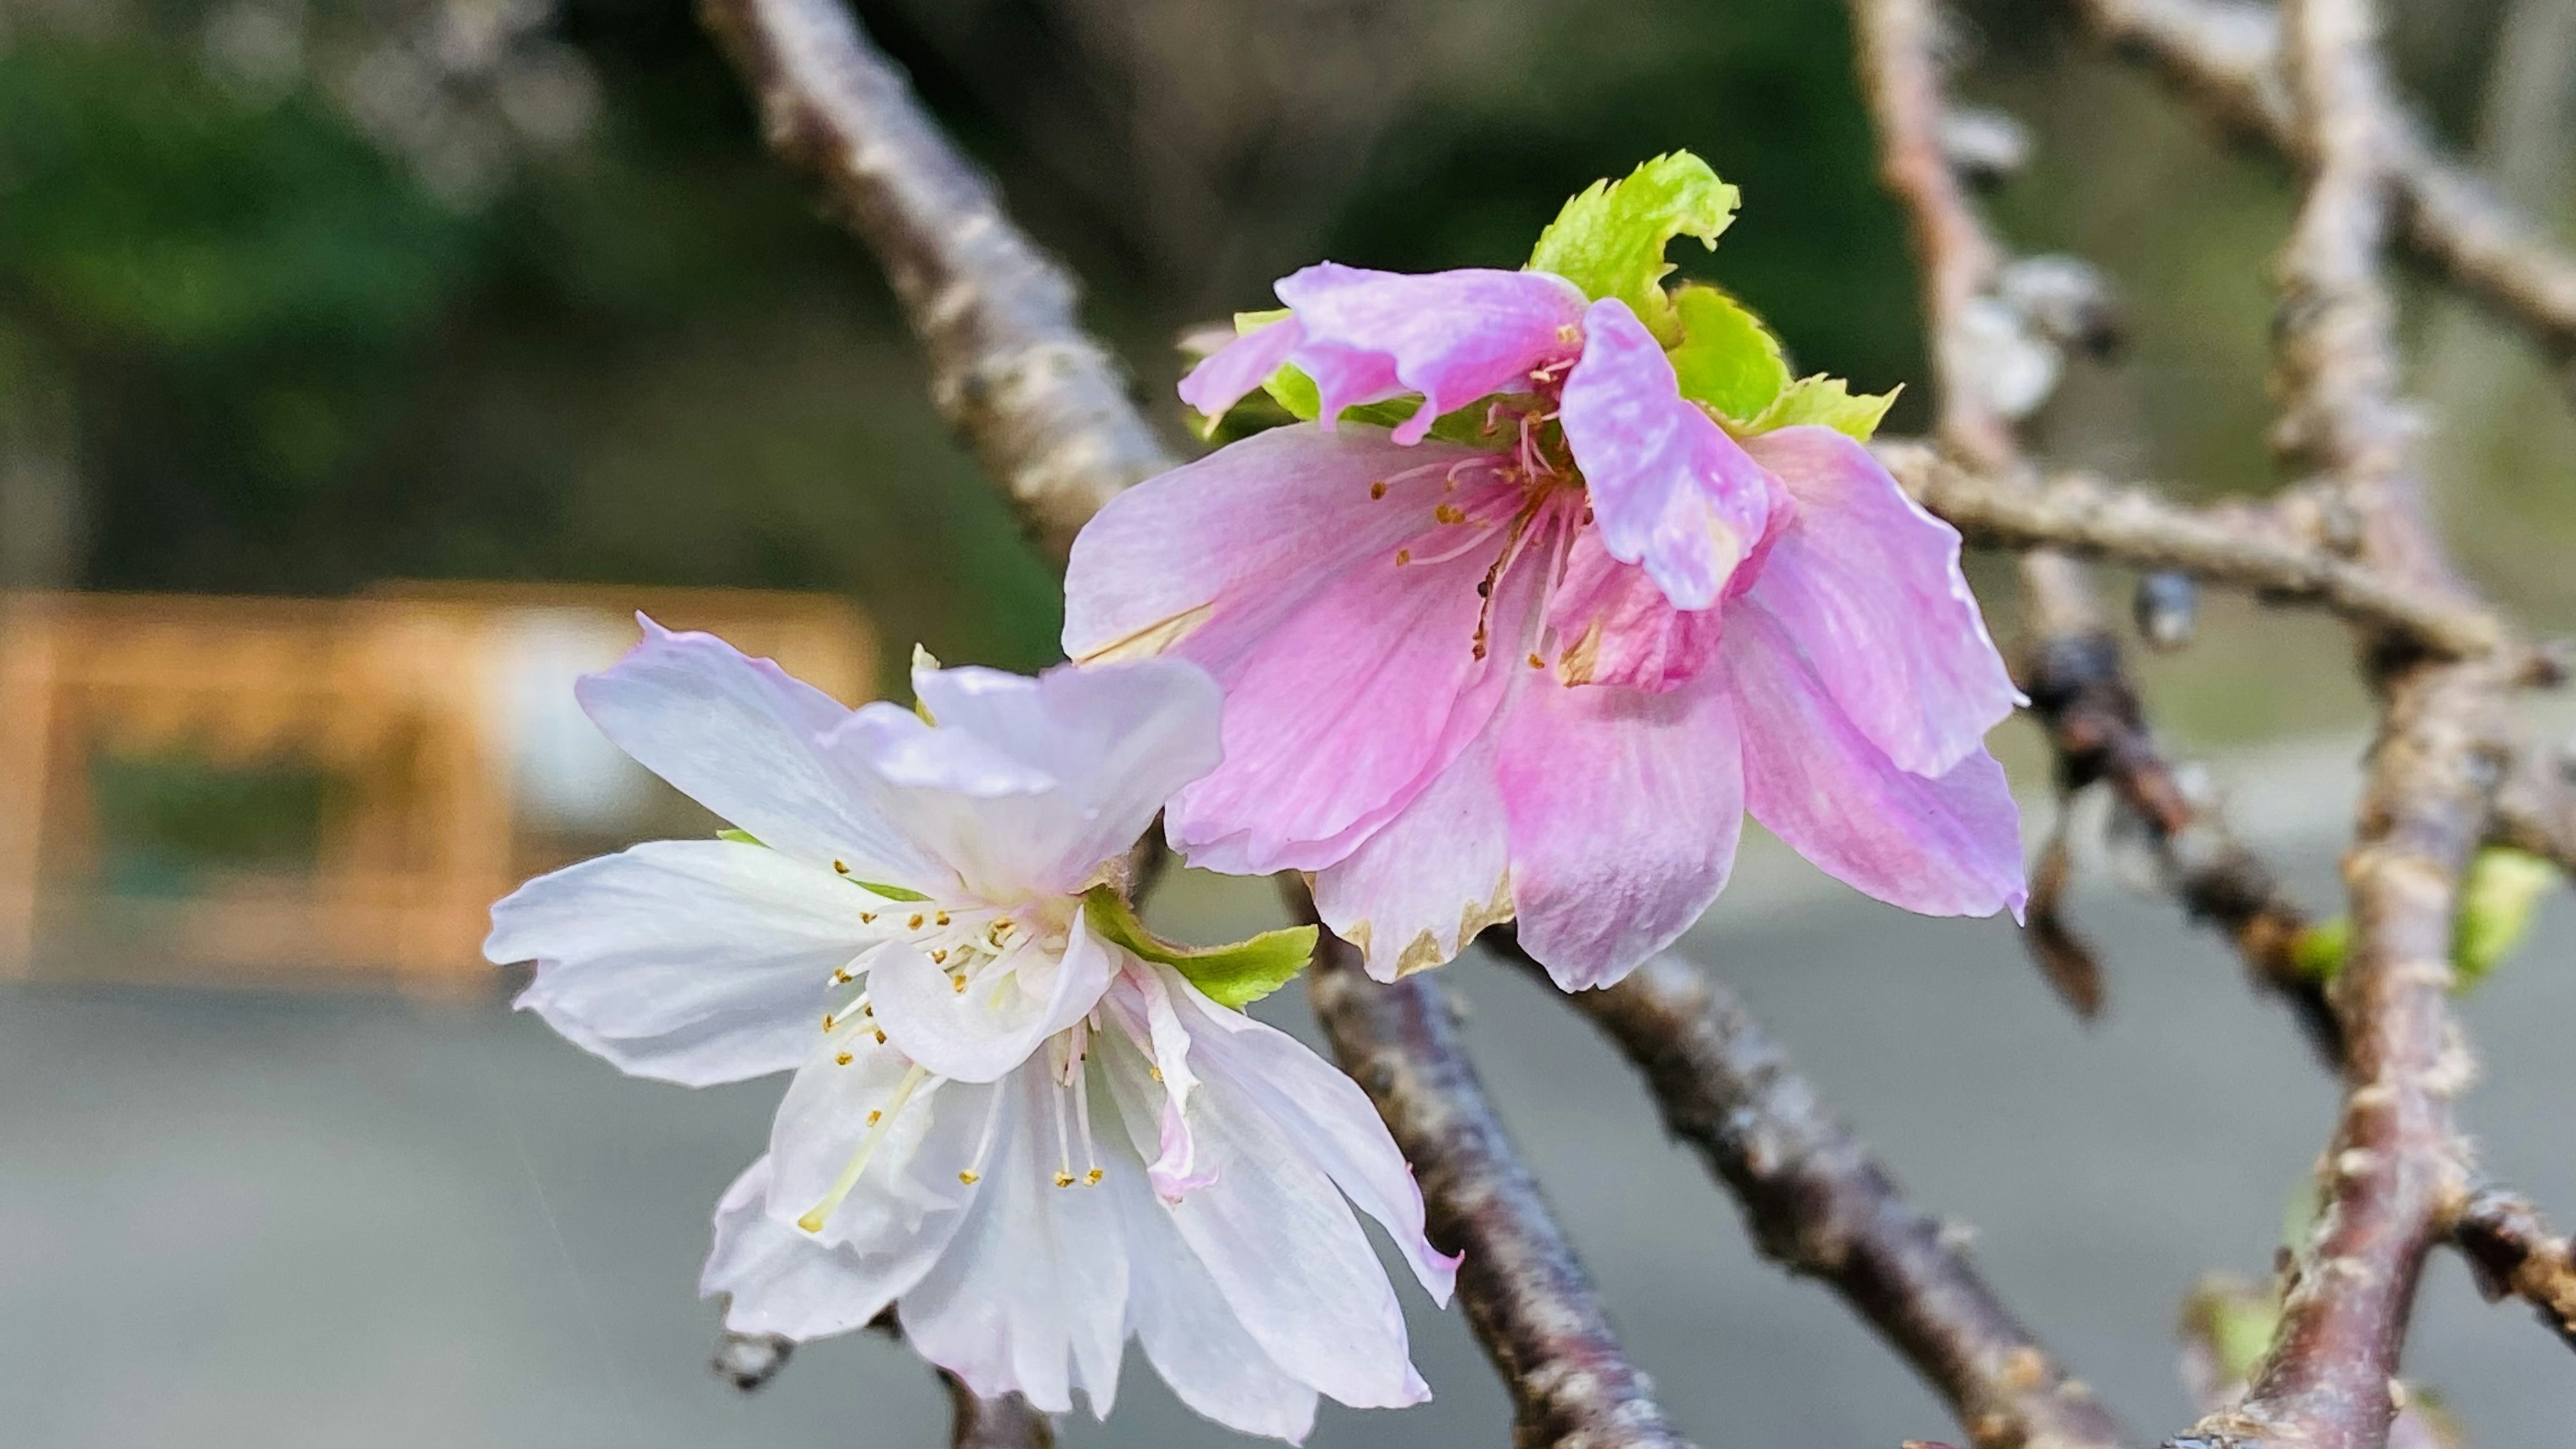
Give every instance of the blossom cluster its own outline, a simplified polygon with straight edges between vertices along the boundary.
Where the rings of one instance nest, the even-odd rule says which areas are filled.
[[[1676,153],[1573,198],[1522,269],[1404,275],[1324,263],[1293,274],[1180,387],[1211,425],[1288,417],[1123,494],[1082,532],[1066,575],[1065,665],[1037,678],[916,663],[917,706],[846,707],[707,636],[659,630],[579,695],[612,741],[733,826],[716,840],[657,842],[536,879],[496,907],[491,958],[539,963],[520,1005],[630,1073],[696,1085],[792,1071],[767,1151],[722,1199],[703,1283],[738,1330],[811,1339],[894,1314],[907,1340],[980,1393],[1107,1413],[1129,1337],[1186,1404],[1235,1429],[1299,1440],[1321,1395],[1362,1407],[1421,1401],[1399,1304],[1357,1218],[1376,1221],[1435,1300],[1447,1301],[1457,1264],[1426,1241],[1422,1195],[1363,1094],[1306,1048],[1242,1010],[1305,964],[1311,928],[1203,950],[1161,941],[1131,911],[1127,862],[1156,816],[1190,864],[1234,874],[1307,873],[1320,917],[1383,979],[1444,963],[1501,921],[1567,990],[1612,984],[1695,922],[1723,888],[1747,813],[1825,870],[1878,898],[1926,914],[2019,912],[2025,890],[2016,811],[1984,734],[2019,702],[1960,570],[1958,536],[1907,499],[1863,445],[1889,401],[1792,371],[1760,320],[1714,286],[1666,286],[1666,247],[1686,234],[1713,246],[1737,199],[1698,158]]]

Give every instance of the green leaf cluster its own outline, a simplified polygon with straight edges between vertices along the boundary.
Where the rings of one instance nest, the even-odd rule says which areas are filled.
[[[2557,878],[2557,869],[2549,862],[2510,847],[2486,847],[2474,856],[2462,885],[2452,944],[2455,992],[2471,990],[2503,963],[2528,936],[2539,902]],[[2339,916],[2307,928],[2293,943],[2293,959],[2303,974],[2328,983],[2340,974],[2348,957],[2351,931],[2349,919]]]
[[[1110,887],[1100,886],[1085,895],[1085,912],[1091,927],[1104,938],[1144,959],[1174,967],[1215,1003],[1238,1009],[1275,991],[1294,978],[1312,958],[1318,930],[1311,926],[1277,929],[1234,944],[1211,947],[1189,947],[1161,939],[1146,928],[1129,903]]]
[[[1713,250],[1717,236],[1729,226],[1740,200],[1738,189],[1722,181],[1704,160],[1684,150],[1652,158],[1621,181],[1600,180],[1569,200],[1540,237],[1527,266],[1565,277],[1594,298],[1624,301],[1668,348],[1681,340],[1684,324],[1660,285],[1673,266],[1665,260],[1666,247],[1676,238],[1688,234]]]

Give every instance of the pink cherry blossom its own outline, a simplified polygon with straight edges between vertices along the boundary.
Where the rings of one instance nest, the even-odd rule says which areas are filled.
[[[1078,1388],[1105,1417],[1130,1336],[1184,1403],[1237,1430],[1302,1440],[1322,1394],[1359,1407],[1423,1401],[1395,1294],[1353,1208],[1382,1224],[1427,1290],[1445,1304],[1457,1264],[1423,1239],[1424,1203],[1406,1164],[1359,1087],[1290,1037],[1211,1000],[1171,965],[1144,960],[1092,928],[1081,895],[1120,860],[1174,789],[1216,762],[1218,691],[1198,669],[1177,658],[1027,678],[978,669],[916,670],[914,687],[936,724],[891,703],[852,710],[703,634],[670,634],[649,625],[643,645],[580,689],[582,704],[615,743],[751,838],[652,842],[534,880],[495,907],[489,957],[538,964],[519,1006],[629,1073],[697,1086],[792,1071],[766,1150],[722,1198],[702,1283],[736,1330],[807,1339],[852,1330],[894,1307],[908,1343],[988,1397],[1011,1392],[1060,1413]]]
[[[1285,363],[1313,375],[1324,407],[1319,421],[1263,432],[1128,491],[1096,517],[1072,550],[1064,647],[1079,662],[1172,651],[1209,669],[1224,690],[1223,764],[1174,795],[1166,828],[1194,863],[1229,872],[1311,871],[1321,915],[1385,978],[1448,960],[1485,925],[1517,917],[1521,941],[1568,990],[1613,982],[1690,926],[1723,888],[1746,812],[1821,867],[1873,896],[1926,914],[2018,913],[2026,893],[2016,810],[1983,735],[2019,702],[1960,569],[1958,535],[1907,499],[1859,442],[1822,426],[1789,426],[1741,440],[1680,391],[1670,358],[1625,301],[1592,301],[1548,273],[1475,271],[1405,276],[1321,265],[1279,284],[1291,314],[1211,355],[1181,387],[1185,400],[1215,417]],[[1426,440],[1433,416],[1482,399],[1488,447]],[[1415,394],[1426,401],[1393,432],[1334,418],[1342,407]]]

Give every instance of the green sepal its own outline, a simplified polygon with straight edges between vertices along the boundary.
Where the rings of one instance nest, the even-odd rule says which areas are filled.
[[[749,832],[736,828],[727,827],[716,832],[716,838],[723,841],[762,847],[763,842]]]
[[[911,658],[910,671],[914,676],[925,671],[938,672],[942,667],[940,661],[923,646],[916,641]],[[917,696],[911,709],[925,724],[936,728],[937,722],[928,708]]]
[[[1174,967],[1206,996],[1223,1006],[1238,1009],[1273,992],[1293,979],[1312,958],[1318,931],[1313,925],[1272,930],[1241,942],[1215,947],[1192,947],[1166,941],[1149,931],[1122,897],[1107,885],[1085,893],[1085,914],[1094,932],[1143,959]]]
[[[1265,395],[1296,422],[1314,421],[1320,416],[1320,392],[1311,377],[1292,364],[1283,364],[1262,384]],[[1427,433],[1434,440],[1491,447],[1496,435],[1485,426],[1488,404],[1481,400],[1436,418]],[[1423,404],[1419,398],[1407,397],[1345,407],[1338,420],[1392,428],[1409,419]],[[1291,313],[1285,308],[1235,314],[1235,325],[1239,336],[1288,317]],[[1202,441],[1213,437],[1234,418],[1231,413],[1215,420],[1203,420]]]
[[[1747,433],[1756,434],[1794,425],[1822,425],[1863,442],[1868,441],[1901,391],[1901,387],[1884,394],[1852,394],[1844,380],[1819,374],[1791,381],[1748,426]]]
[[[2529,932],[2537,904],[2556,878],[2556,867],[2534,855],[2507,847],[2487,847],[2475,854],[2463,885],[2460,911],[2455,923],[2452,950],[2456,973],[2456,989],[2465,991],[2478,983],[2518,947]]]
[[[1718,288],[1693,283],[1677,289],[1671,300],[1681,323],[1681,342],[1670,353],[1682,396],[1707,405],[1732,422],[1748,423],[1761,415],[1790,384],[1790,372],[1780,343],[1754,314]]]
[[[1668,347],[1681,340],[1682,323],[1659,283],[1673,269],[1663,254],[1676,236],[1694,236],[1710,248],[1730,223],[1740,200],[1738,189],[1720,180],[1703,159],[1685,151],[1655,157],[1618,182],[1601,180],[1570,199],[1537,241],[1527,268],[1562,275],[1595,300],[1615,298],[1627,303],[1657,338]]]

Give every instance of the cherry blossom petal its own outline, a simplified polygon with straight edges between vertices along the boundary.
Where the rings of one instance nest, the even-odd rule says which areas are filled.
[[[1248,1097],[1245,1082],[1211,1073],[1203,1076],[1191,1110],[1201,1153],[1216,1164],[1219,1182],[1167,1209],[1170,1219],[1251,1336],[1283,1371],[1341,1402],[1358,1407],[1398,1407],[1424,1401],[1430,1393],[1409,1364],[1405,1325],[1384,1271],[1333,1180]],[[1105,1072],[1136,1152],[1149,1152],[1151,1106],[1139,1089],[1143,1072],[1113,1069]],[[1118,1032],[1102,1036],[1104,1057],[1137,1052]]]
[[[1779,532],[1773,551],[1747,597],[1777,620],[1849,720],[1899,768],[1936,777],[1982,749],[1984,734],[2022,702],[1992,641],[1960,567],[1960,535],[1914,503],[1860,443],[1832,429],[1801,425],[1761,435],[1747,445],[1753,457],[1779,478],[1799,504],[1796,518]]]
[[[1202,360],[1179,385],[1178,394],[1184,402],[1210,420],[1221,418],[1245,396],[1262,387],[1305,339],[1304,328],[1291,316],[1241,335]]]
[[[1175,796],[1166,819],[1171,837],[1201,865],[1249,873],[1330,867],[1400,809],[1481,729],[1509,665],[1505,648],[1476,652],[1486,602],[1478,589],[1504,545],[1497,533],[1489,548],[1452,544],[1453,556],[1442,558],[1430,548],[1493,521],[1462,513],[1463,522],[1443,525],[1403,564],[1393,549],[1337,575],[1219,678],[1226,688],[1223,764]]]
[[[1425,1204],[1413,1173],[1373,1105],[1352,1079],[1292,1037],[1241,1012],[1218,1007],[1171,968],[1159,967],[1209,1077],[1222,1079],[1304,1158],[1319,1166],[1354,1205],[1381,1225],[1403,1254],[1423,1289],[1444,1308],[1452,1295],[1460,1256],[1440,1253],[1425,1237]]]
[[[1183,1403],[1201,1415],[1237,1431],[1302,1443],[1313,1428],[1317,1391],[1282,1370],[1247,1331],[1222,1292],[1144,1184],[1130,1175],[1115,1175],[1102,1188],[1116,1195],[1128,1234],[1131,1277],[1129,1315],[1147,1359]]]
[[[1677,610],[1644,569],[1611,557],[1598,528],[1577,529],[1570,543],[1564,576],[1550,601],[1547,622],[1551,640],[1547,661],[1559,682],[1568,685],[1626,685],[1654,692],[1669,690],[1692,678],[1714,658],[1721,629],[1721,609]]]
[[[2018,916],[2027,893],[2017,811],[2001,768],[1981,747],[1936,780],[1895,766],[1847,717],[1780,625],[1755,608],[1732,617],[1722,660],[1743,730],[1748,806],[1754,817],[1820,868],[1880,900],[1930,915],[1986,915],[2008,907]]]
[[[1277,296],[1291,308],[1304,334],[1291,357],[1314,376],[1323,405],[1319,418],[1328,429],[1341,408],[1410,392],[1423,393],[1426,402],[1392,434],[1397,444],[1417,443],[1438,416],[1496,392],[1526,390],[1532,369],[1571,353],[1586,302],[1580,290],[1563,278],[1540,272],[1469,268],[1413,276],[1326,263],[1303,269],[1276,284]]]
[[[917,696],[939,725],[936,735],[966,737],[1053,780],[1044,810],[1017,801],[1003,808],[1011,818],[986,824],[974,855],[990,857],[998,844],[1016,858],[1006,873],[1032,892],[1074,894],[1097,878],[1103,864],[1129,851],[1171,795],[1218,764],[1221,693],[1208,673],[1186,660],[1167,658],[1051,670],[1037,679],[988,669],[917,670],[914,679]]]
[[[766,1156],[754,1162],[725,1194],[715,1214],[714,1245],[700,1277],[701,1297],[729,1295],[725,1326],[739,1333],[774,1334],[801,1341],[851,1331],[864,1326],[917,1282],[945,1250],[958,1216],[952,1213],[874,1254],[820,1243],[779,1222],[768,1208],[772,1165]]]
[[[1121,1028],[1150,1056],[1153,1070],[1147,1074],[1163,1097],[1158,1119],[1159,1144],[1148,1172],[1156,1195],[1168,1204],[1216,1184],[1216,1173],[1199,1162],[1196,1141],[1188,1126],[1187,1105],[1198,1084],[1189,1061],[1190,1035],[1173,1003],[1172,994],[1160,969],[1130,956],[1103,1003]]]
[[[1680,396],[1674,369],[1657,341],[1624,302],[1607,298],[1592,305],[1584,318],[1585,346],[1563,389],[1559,416],[1568,445],[1587,482],[1596,521],[1611,557],[1642,565],[1675,608],[1707,610],[1721,600],[1739,567],[1755,557],[1772,524],[1777,484],[1702,408]]]
[[[840,860],[865,879],[931,892],[953,878],[895,823],[873,781],[834,766],[815,741],[850,717],[851,711],[765,660],[749,658],[709,634],[671,632],[638,615],[647,637],[617,665],[580,681],[575,692],[587,714],[619,748],[723,819],[781,851],[820,864]]]
[[[1612,984],[1695,922],[1725,885],[1741,831],[1744,783],[1735,716],[1715,670],[1663,695],[1617,687],[1568,688],[1540,678],[1516,693],[1501,721],[1497,770],[1509,820],[1512,883],[1521,943],[1564,990]]]
[[[566,1038],[634,1075],[701,1086],[791,1069],[810,1053],[829,975],[862,954],[872,933],[856,919],[871,899],[824,869],[761,846],[709,840],[648,843],[532,880],[495,906],[485,952],[496,964],[535,959],[538,973],[514,1005],[537,1013]]]
[[[1052,1131],[1054,1086],[1043,1070],[1015,1071],[994,1089],[1009,1094],[983,1178],[939,1263],[902,1297],[897,1311],[908,1342],[985,1398],[1017,1391],[1045,1412],[1069,1412],[1073,1389],[1083,1390],[1095,1414],[1105,1417],[1113,1402],[1126,1325],[1129,1272],[1127,1241],[1114,1196],[1097,1187],[1053,1185],[1061,1154]],[[1092,1100],[1104,1174],[1143,1174],[1143,1161],[1125,1146],[1115,1110],[1095,1079]]]
[[[889,951],[870,973],[870,996],[878,1024],[899,1051],[940,1076],[974,1082],[993,1081],[1023,1064],[1049,1038],[1082,1020],[1101,1000],[1124,954],[1094,938],[1084,917],[1074,915],[1060,958],[1029,941],[959,990],[942,966],[910,948]]]
[[[1231,663],[1346,570],[1382,561],[1428,526],[1454,471],[1474,483],[1486,481],[1501,461],[1493,454],[1437,443],[1401,449],[1380,429],[1354,423],[1328,435],[1310,423],[1266,431],[1128,489],[1103,508],[1078,535],[1068,560],[1063,648],[1076,662],[1160,651],[1187,640],[1181,652],[1225,678]]]
[[[1383,981],[1449,961],[1483,928],[1511,916],[1506,816],[1496,775],[1491,725],[1397,814],[1344,860],[1317,873],[1312,886],[1317,911],[1335,934],[1361,948],[1370,975]]]

